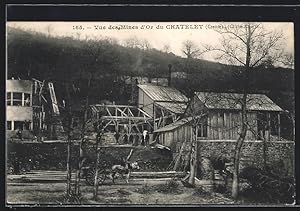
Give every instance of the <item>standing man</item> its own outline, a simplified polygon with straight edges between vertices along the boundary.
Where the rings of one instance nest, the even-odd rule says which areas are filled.
[[[145,129],[143,132],[142,141],[141,145],[143,145],[144,147],[146,139],[146,138],[148,131]]]

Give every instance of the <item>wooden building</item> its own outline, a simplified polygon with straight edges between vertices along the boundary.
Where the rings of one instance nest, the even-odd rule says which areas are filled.
[[[143,110],[153,118],[154,124],[154,130],[174,122],[178,120],[184,113],[186,108],[188,99],[187,100],[186,96],[176,89],[170,87],[160,86],[149,84],[142,84],[138,86],[138,107]]]
[[[164,127],[155,130],[159,143],[172,148],[177,151],[181,144],[179,145],[175,144],[191,140],[192,128],[192,116],[199,116],[201,113],[201,119],[197,127],[197,139],[218,140],[237,140],[242,125],[241,118],[241,104],[242,94],[230,93],[220,93],[196,92],[194,97],[190,105],[187,109],[185,115],[187,117]],[[246,136],[246,140],[270,140],[272,136],[276,140],[280,140],[280,115],[283,110],[264,94],[247,94],[247,118],[248,130]]]

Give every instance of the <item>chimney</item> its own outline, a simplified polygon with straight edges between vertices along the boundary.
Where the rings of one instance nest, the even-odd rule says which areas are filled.
[[[172,65],[170,64],[168,64],[169,71],[168,74],[168,85],[170,88],[171,84],[171,73]]]

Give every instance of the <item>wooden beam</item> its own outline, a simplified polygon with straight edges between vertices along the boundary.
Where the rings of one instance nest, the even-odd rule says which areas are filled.
[[[107,113],[111,116],[113,116],[107,107],[106,108]]]
[[[267,113],[267,117],[268,129],[268,135],[267,140],[270,141],[271,129],[271,120],[270,113]]]
[[[103,116],[100,118],[106,119],[110,119],[123,120],[127,120],[125,119],[131,120],[135,120],[146,121],[150,120],[150,118],[138,117],[132,117],[116,116]]]
[[[131,116],[134,117],[134,115],[131,110],[132,109],[128,108],[128,111]],[[129,115],[128,114],[128,116],[129,116]]]
[[[156,108],[154,102],[153,104],[153,120],[154,126],[154,130],[158,129],[157,128],[155,121],[156,117]]]
[[[278,141],[280,141],[281,137],[281,123],[280,118],[280,114],[279,112],[277,116],[278,120]]]
[[[171,171],[167,171],[165,172],[132,172],[131,175],[135,177],[146,178],[163,178],[170,177],[175,178],[173,177],[178,177],[180,178],[185,176],[187,174],[184,172]]]
[[[143,113],[145,117],[150,118],[152,117],[145,112],[139,108],[137,108],[140,113],[141,111],[142,115]]]
[[[115,108],[121,113],[121,117],[123,113],[124,117],[128,117],[128,116],[124,111],[119,108]]]

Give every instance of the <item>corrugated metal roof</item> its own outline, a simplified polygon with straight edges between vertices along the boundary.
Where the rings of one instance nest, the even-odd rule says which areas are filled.
[[[196,92],[195,94],[197,95],[200,100],[204,103],[207,108],[212,109],[241,109],[241,104],[240,102],[243,96],[243,94],[231,93],[223,93],[203,92]],[[247,97],[247,110],[266,111],[283,111],[282,109],[269,98],[266,95],[262,94],[248,94]]]
[[[172,112],[173,113],[178,114],[180,114],[184,113],[187,106],[185,103],[181,103],[165,102],[156,102],[154,103]]]
[[[160,128],[154,131],[155,132],[162,132],[171,131],[191,121],[192,119],[192,117],[187,117],[189,118],[184,118],[175,122],[165,126],[165,127]]]
[[[174,102],[174,101],[179,102],[187,102],[188,99],[187,99],[185,95],[184,95],[178,90],[170,87],[158,86],[150,84],[141,84],[137,86],[146,93],[151,99],[155,101],[159,101]]]

